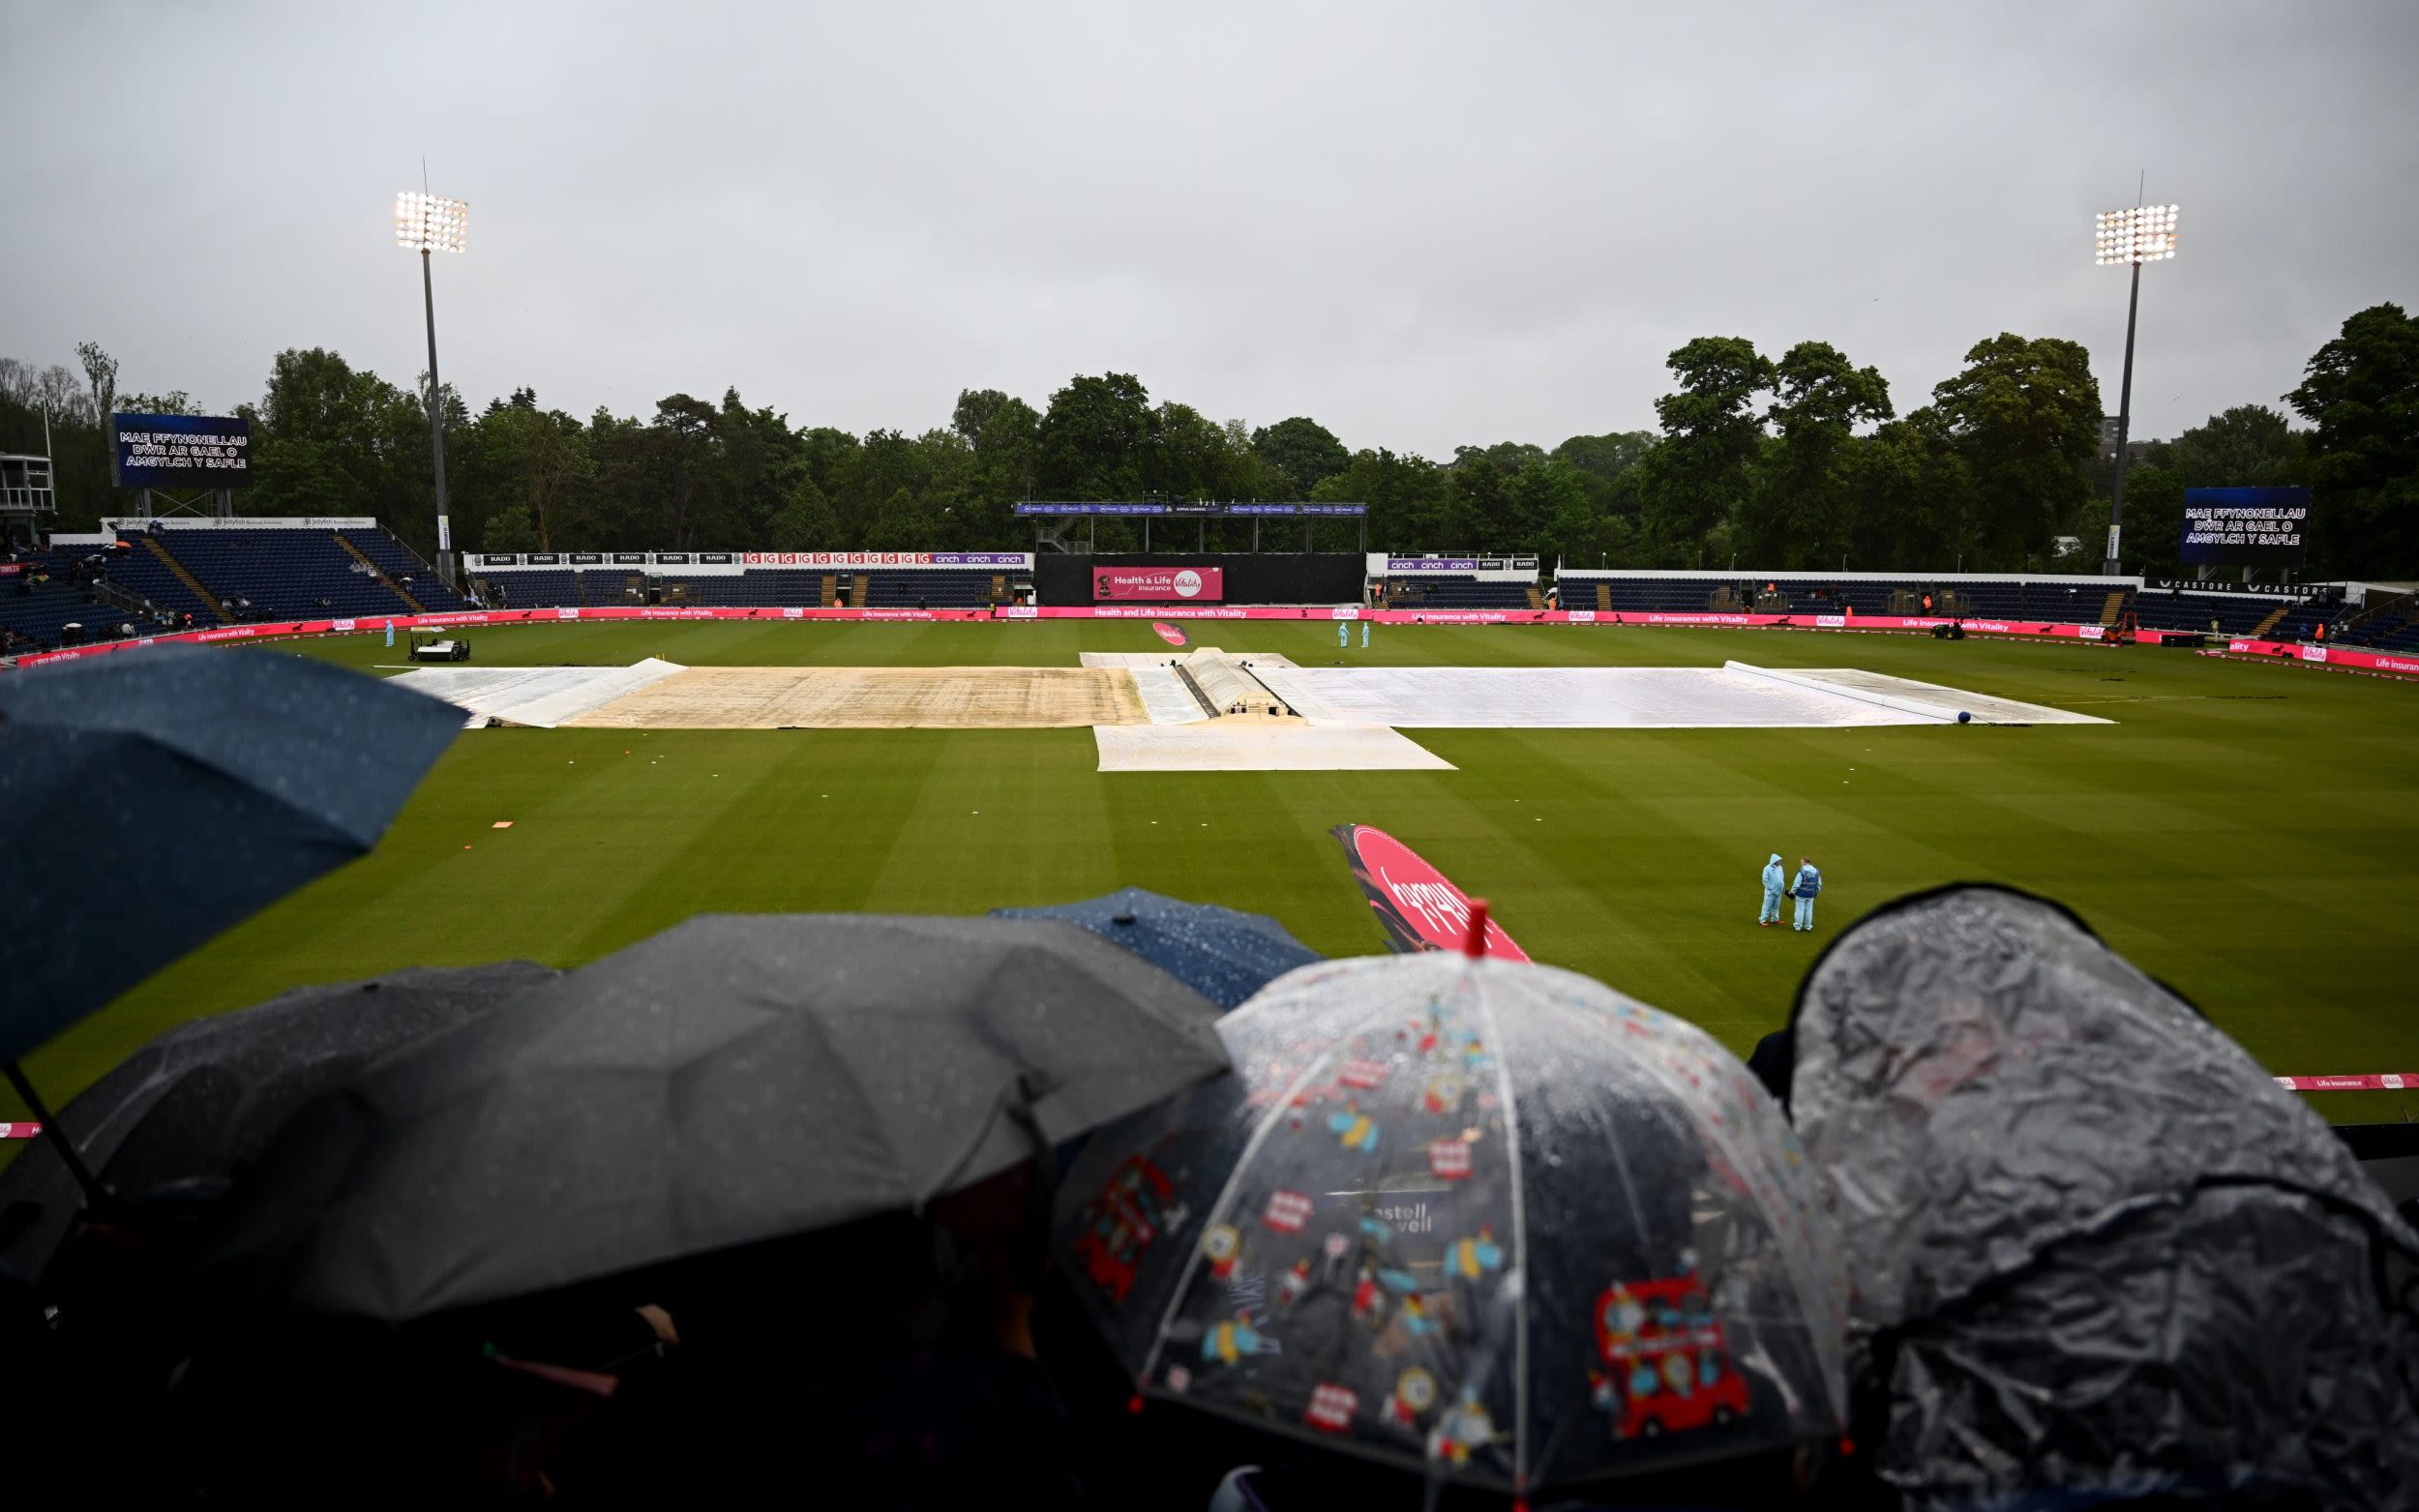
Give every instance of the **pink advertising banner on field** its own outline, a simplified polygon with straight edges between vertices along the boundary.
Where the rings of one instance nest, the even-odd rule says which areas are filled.
[[[1180,601],[1072,607],[1003,606],[994,609],[834,608],[816,607],[749,608],[665,606],[468,610],[424,614],[376,615],[227,626],[21,656],[17,666],[32,667],[167,644],[227,642],[317,636],[578,621],[653,621],[1010,622],[1048,619],[1368,621],[1380,625],[1558,625],[1610,627],[1715,627],[1904,633],[1927,632],[1952,621],[1933,617],[1612,612],[1511,609],[1379,610],[1350,606],[1250,607]],[[2270,657],[2397,678],[2419,679],[2419,657],[2240,638],[2210,654]],[[1969,634],[2095,640],[2113,638],[2102,626],[1969,618],[1959,621]],[[1219,592],[1218,570],[1209,569],[1203,596]],[[2158,634],[2144,631],[2135,638],[2155,642]],[[1162,569],[1172,577],[1189,569]]]
[[[2419,1090],[2419,1072],[2403,1073],[2356,1074],[2310,1076],[2278,1076],[2273,1079],[2281,1086],[2299,1091],[2366,1090]]]
[[[1093,595],[1096,602],[1132,601],[1214,603],[1222,601],[1222,568],[1176,566],[1165,568],[1100,567],[1092,570]]]
[[[2333,646],[2238,638],[2227,641],[2225,649],[2228,654],[2269,657],[2291,660],[2338,668],[2404,676],[2419,676],[2419,657]]]

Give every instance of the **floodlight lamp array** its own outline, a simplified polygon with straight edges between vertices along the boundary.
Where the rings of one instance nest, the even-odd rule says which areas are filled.
[[[408,250],[422,252],[438,251],[459,253],[466,250],[467,203],[424,193],[407,191],[399,193],[396,204],[396,231],[398,245]]]
[[[2175,257],[2178,206],[2153,205],[2103,213],[2095,218],[2095,262],[2099,265],[2129,265]]]

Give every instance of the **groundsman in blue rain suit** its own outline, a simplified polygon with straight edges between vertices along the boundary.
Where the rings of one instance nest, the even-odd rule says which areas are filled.
[[[1780,903],[1787,879],[1779,853],[1772,853],[1762,873],[1763,901],[1758,919],[1760,928],[1779,921],[1781,910]]]
[[[1794,930],[1810,931],[1813,927],[1813,912],[1814,901],[1822,888],[1822,876],[1809,858],[1802,858],[1801,867],[1790,889],[1792,896],[1796,899]]]

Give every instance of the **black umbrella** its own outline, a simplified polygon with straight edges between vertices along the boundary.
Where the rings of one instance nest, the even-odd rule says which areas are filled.
[[[179,1024],[146,1043],[61,1110],[60,1124],[73,1132],[78,1152],[112,1191],[134,1198],[176,1182],[225,1177],[258,1152],[271,1134],[309,1099],[349,1081],[378,1057],[468,1021],[559,975],[552,967],[516,961],[463,968],[412,968],[363,981],[302,988],[254,1007]],[[45,1145],[25,1150],[0,1176],[0,1264],[38,1276],[65,1234],[83,1197],[56,1151]]]
[[[700,917],[562,978],[498,1014],[424,1044],[312,1105],[278,1134],[238,1191],[216,1253],[256,1285],[304,1308],[395,1319],[533,1292],[652,1263],[916,1206],[1228,1068],[1211,1003],[1147,964],[1065,923],[1018,920],[809,915]]]
[[[1187,903],[1130,886],[1088,902],[993,910],[996,917],[1060,919],[1079,926],[1149,961],[1226,1009],[1233,1009],[1285,971],[1325,959],[1296,939],[1273,918],[1216,905]]]
[[[0,682],[0,853],[11,857],[12,903],[23,917],[43,920],[42,949],[22,953],[0,981],[0,1061],[45,1126],[52,1126],[14,1061],[184,953],[327,871],[367,851],[462,726],[459,709],[314,659],[165,647],[14,673]],[[144,903],[133,916],[104,904],[138,886]]]

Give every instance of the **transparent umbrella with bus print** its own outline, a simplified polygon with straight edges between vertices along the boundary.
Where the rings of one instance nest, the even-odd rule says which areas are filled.
[[[1100,1132],[1061,1183],[1055,1243],[1090,1315],[1145,1395],[1415,1468],[1418,1472],[1516,1494],[1834,1437],[1841,1427],[1843,1269],[1781,1111],[1734,1058],[1699,1030],[1575,973],[1535,964],[1436,953],[1313,964],[1280,978],[1218,1023],[1237,1069]]]

